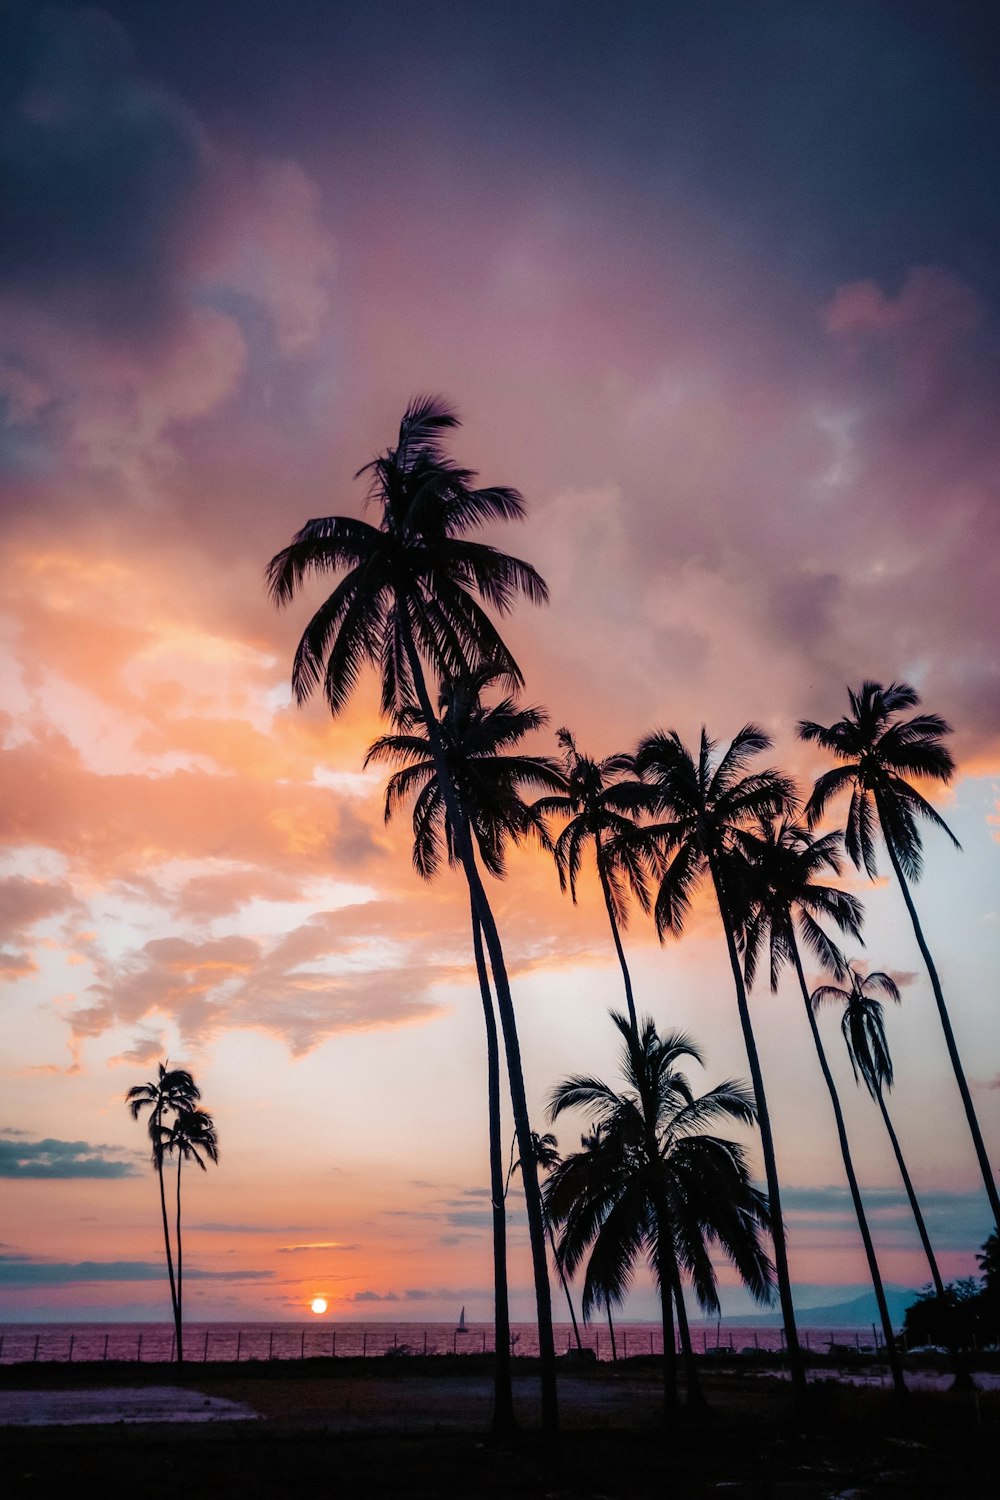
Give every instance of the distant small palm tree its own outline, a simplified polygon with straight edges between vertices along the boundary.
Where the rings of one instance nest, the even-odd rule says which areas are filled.
[[[1000,1197],[956,1043],[940,980],[915,908],[909,882],[919,880],[922,870],[922,841],[917,819],[924,818],[943,831],[958,849],[960,843],[930,803],[909,783],[908,776],[950,783],[955,769],[953,758],[942,740],[952,729],[938,714],[923,713],[904,720],[899,714],[921,703],[915,688],[906,683],[879,684],[867,680],[858,693],[848,690],[852,712],[827,728],[809,720],[799,722],[800,737],[818,743],[844,763],[819,777],[805,811],[810,827],[815,826],[832,799],[847,790],[851,795],[845,838],[848,855],[874,879],[876,875],[876,835],[880,831],[904,900],[931,983],[948,1051],[994,1219],[1000,1228]]]
[[[592,842],[598,876],[623,977],[627,1010],[634,1030],[638,1029],[631,978],[620,934],[628,920],[628,894],[630,890],[646,913],[650,908],[646,851],[649,846],[636,836],[635,818],[651,806],[651,791],[635,779],[632,757],[621,753],[598,761],[580,753],[570,730],[562,727],[556,735],[565,755],[565,790],[540,799],[534,807],[545,816],[565,816],[568,820],[555,841],[554,851],[561,889],[568,889],[574,902],[585,847]]]
[[[163,1169],[172,1118],[194,1109],[201,1094],[189,1071],[181,1069],[170,1069],[163,1063],[159,1063],[157,1080],[131,1087],[126,1096],[126,1103],[133,1119],[138,1119],[144,1110],[149,1109],[148,1131],[151,1147],[151,1158],[158,1179],[165,1252],[175,1333],[178,1363],[183,1362],[183,1339],[177,1281],[175,1274],[167,1210]]]
[[[689,1401],[700,1399],[683,1299],[682,1272],[689,1276],[701,1307],[718,1313],[717,1277],[708,1249],[716,1244],[732,1262],[754,1298],[769,1301],[774,1272],[761,1240],[769,1218],[766,1197],[753,1186],[747,1155],[737,1143],[705,1133],[705,1127],[719,1118],[749,1125],[757,1116],[749,1090],[731,1080],[696,1097],[678,1064],[685,1056],[702,1061],[694,1043],[682,1033],[659,1034],[651,1020],[643,1022],[638,1041],[626,1016],[611,1015],[625,1042],[622,1054],[624,1088],[617,1089],[592,1076],[569,1076],[553,1090],[549,1113],[555,1118],[568,1108],[585,1108],[600,1127],[592,1146],[566,1157],[554,1168],[546,1187],[546,1202],[552,1220],[563,1227],[558,1253],[569,1275],[588,1257],[583,1296],[584,1316],[607,1302],[620,1303],[628,1289],[640,1254],[647,1259],[659,1287],[663,1332],[665,1416],[676,1407],[676,1357],[673,1312],[675,1307],[688,1363]]]
[[[817,1025],[799,949],[800,937],[817,957],[838,976],[845,972],[844,959],[819,922],[822,917],[860,940],[863,910],[857,898],[816,878],[827,872],[839,874],[841,834],[837,831],[815,840],[804,827],[787,819],[777,823],[763,823],[759,837],[747,847],[751,868],[751,905],[745,924],[745,973],[748,986],[752,985],[759,955],[763,949],[769,950],[771,990],[776,992],[782,966],[790,963],[798,982],[819,1064],[832,1106],[842,1158],[877,1303],[896,1396],[904,1396],[906,1388],[877,1257],[853,1161],[840,1100]]]
[[[663,870],[653,908],[659,936],[682,934],[695,889],[707,876],[716,900],[727,945],[743,1039],[746,1048],[758,1118],[769,1201],[776,1273],[795,1404],[802,1411],[808,1399],[804,1365],[797,1334],[771,1121],[739,953],[749,903],[747,846],[760,822],[791,815],[797,803],[792,781],[773,768],[753,772],[749,768],[754,757],[771,746],[770,738],[753,724],[742,727],[722,755],[703,727],[697,756],[672,732],[656,732],[642,740],[635,757],[636,771],[656,793],[655,822],[644,831],[662,854]]]
[[[177,1315],[179,1327],[183,1326],[183,1261],[181,1207],[181,1180],[183,1162],[193,1160],[203,1171],[207,1170],[206,1159],[217,1164],[219,1157],[217,1136],[213,1118],[206,1110],[194,1107],[180,1110],[167,1130],[164,1146],[165,1153],[175,1155],[177,1160],[175,1214]]]
[[[884,1096],[894,1083],[893,1067],[885,1032],[882,996],[896,1003],[900,1002],[900,992],[894,980],[886,973],[875,971],[865,974],[854,962],[847,964],[845,974],[850,987],[827,984],[817,987],[810,997],[812,1009],[829,1002],[843,1006],[841,1028],[856,1081],[863,1081],[871,1096],[879,1106],[929,1266],[936,1293],[945,1307],[945,1288],[918,1200]]]

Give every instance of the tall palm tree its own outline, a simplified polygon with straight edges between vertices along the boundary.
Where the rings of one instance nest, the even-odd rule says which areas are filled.
[[[907,683],[878,684],[867,680],[858,693],[848,689],[852,712],[827,728],[808,720],[799,722],[800,737],[820,744],[844,763],[819,777],[805,811],[810,828],[820,820],[829,802],[844,790],[852,791],[845,837],[847,850],[855,864],[876,878],[876,835],[879,830],[903,896],[931,984],[948,1050],[993,1216],[1000,1228],[1000,1198],[955,1039],[937,970],[925,939],[910,889],[910,882],[919,880],[922,869],[922,841],[917,819],[925,818],[946,833],[957,849],[961,847],[943,819],[906,778],[913,777],[950,783],[955,769],[953,758],[942,740],[952,729],[938,714],[924,713],[903,719],[899,714],[920,704],[918,692]]]
[[[179,1326],[183,1325],[183,1266],[181,1204],[181,1188],[182,1166],[185,1161],[194,1161],[203,1171],[207,1170],[206,1158],[217,1164],[219,1158],[217,1134],[213,1117],[202,1108],[193,1107],[180,1110],[167,1130],[164,1146],[165,1154],[175,1154],[177,1159],[175,1217],[177,1317]]]
[[[545,839],[544,827],[523,800],[522,791],[559,783],[558,770],[547,758],[508,753],[526,734],[544,725],[547,717],[541,709],[521,706],[510,696],[488,706],[481,695],[503,676],[488,664],[440,685],[438,729],[458,801],[484,866],[497,878],[505,876],[508,845],[532,832]],[[431,880],[440,867],[443,851],[452,865],[458,862],[457,848],[423,716],[416,705],[406,703],[394,715],[398,732],[380,737],[369,749],[364,765],[387,762],[401,766],[388,780],[385,802],[386,822],[406,799],[413,798],[413,864],[422,878]],[[493,1218],[495,1344],[494,1435],[507,1437],[514,1427],[507,1281],[505,1199],[501,1134],[499,1049],[493,1001],[479,918],[472,907],[473,942],[487,1038],[489,1148]]]
[[[194,1108],[201,1094],[190,1072],[182,1069],[169,1069],[166,1064],[160,1062],[156,1080],[134,1086],[127,1092],[125,1101],[133,1119],[137,1120],[145,1109],[149,1110],[148,1131],[151,1147],[151,1159],[158,1178],[163,1234],[178,1362],[183,1362],[183,1338],[177,1280],[175,1274],[167,1210],[163,1169],[170,1129],[170,1119]]]
[[[366,663],[381,671],[383,707],[388,711],[414,699],[422,711],[459,858],[482,930],[493,973],[519,1147],[526,1163],[523,1175],[538,1319],[542,1377],[542,1422],[547,1441],[554,1444],[558,1428],[555,1362],[544,1226],[536,1163],[529,1157],[530,1129],[515,1014],[500,940],[447,764],[426,681],[424,662],[439,677],[456,675],[489,660],[520,683],[521,674],[480,600],[506,614],[520,593],[539,604],[547,599],[546,585],[533,567],[486,544],[468,539],[467,532],[492,521],[521,518],[524,508],[520,495],[510,488],[474,488],[475,474],[453,463],[444,446],[444,434],[458,425],[457,415],[440,399],[419,396],[406,408],[396,444],[359,471],[369,478],[369,502],[379,509],[378,526],[347,516],[311,520],[271,562],[266,572],[273,601],[287,605],[311,573],[344,575],[307,625],[293,661],[292,687],[300,703],[320,684],[333,714],[343,710]]]
[[[901,992],[888,974],[878,971],[864,974],[854,962],[848,962],[843,976],[849,981],[849,988],[827,983],[817,987],[810,997],[812,1010],[827,1002],[843,1006],[841,1028],[856,1082],[863,1081],[870,1094],[879,1106],[929,1266],[934,1287],[942,1308],[946,1305],[946,1292],[916,1193],[889,1113],[885,1095],[894,1083],[893,1067],[885,1032],[882,996],[899,1004]]]
[[[568,1108],[586,1108],[599,1126],[595,1144],[563,1159],[553,1170],[545,1191],[549,1214],[562,1228],[559,1256],[571,1275],[589,1253],[583,1296],[584,1315],[606,1302],[620,1302],[630,1286],[636,1260],[645,1254],[659,1287],[663,1331],[665,1417],[676,1407],[676,1361],[673,1309],[677,1311],[688,1361],[689,1400],[698,1394],[683,1298],[682,1273],[689,1275],[702,1308],[718,1313],[717,1279],[708,1249],[716,1244],[734,1264],[754,1297],[769,1301],[772,1269],[761,1239],[768,1215],[765,1196],[752,1186],[747,1156],[737,1143],[705,1133],[705,1127],[719,1119],[749,1124],[757,1117],[750,1091],[730,1080],[696,1098],[678,1064],[685,1056],[701,1062],[697,1046],[682,1033],[658,1034],[652,1020],[644,1021],[638,1039],[625,1016],[611,1015],[623,1038],[623,1090],[590,1076],[569,1076],[553,1090],[549,1112],[554,1119]]]
[[[632,757],[620,753],[598,761],[580,753],[570,730],[561,727],[556,736],[565,754],[565,789],[562,793],[540,799],[535,809],[546,816],[564,816],[568,819],[553,846],[562,891],[568,888],[575,903],[584,849],[592,841],[598,876],[623,977],[627,1009],[633,1030],[638,1031],[632,984],[621,937],[628,920],[628,890],[636,896],[645,912],[649,912],[650,900],[644,846],[636,836],[635,817],[649,808],[650,792],[635,779]]]
[[[860,940],[863,909],[857,898],[816,878],[826,872],[841,873],[840,831],[815,840],[803,826],[787,819],[777,823],[765,823],[750,852],[753,874],[751,905],[745,928],[745,975],[748,986],[752,985],[761,950],[769,951],[771,991],[776,992],[783,964],[791,964],[797,978],[819,1064],[832,1106],[843,1163],[874,1290],[896,1396],[904,1396],[906,1388],[878,1262],[852,1158],[841,1104],[819,1031],[802,964],[799,942],[800,938],[824,966],[840,977],[845,971],[844,959],[819,922],[821,917]]]
[[[795,1402],[801,1410],[807,1399],[805,1372],[796,1328],[770,1116],[738,949],[748,908],[748,847],[752,844],[751,830],[767,820],[792,814],[796,802],[793,782],[776,770],[748,771],[754,757],[771,746],[770,738],[754,725],[743,726],[721,757],[703,727],[697,760],[675,732],[650,734],[641,744],[634,759],[638,773],[656,792],[656,813],[663,821],[653,823],[646,833],[661,849],[666,865],[654,903],[654,916],[661,941],[666,934],[681,935],[695,889],[706,876],[710,880],[724,930],[757,1111],[770,1209],[776,1275]]]

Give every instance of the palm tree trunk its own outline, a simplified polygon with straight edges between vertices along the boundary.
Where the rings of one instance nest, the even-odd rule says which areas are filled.
[[[690,1409],[700,1412],[706,1412],[709,1408],[701,1385],[694,1354],[686,1308],[684,1301],[683,1286],[675,1255],[673,1261],[673,1292],[677,1313],[677,1322],[687,1385],[687,1404]]]
[[[176,1245],[177,1253],[176,1262],[177,1266],[176,1277],[177,1292],[176,1307],[176,1315],[178,1350],[178,1361],[183,1362],[182,1334],[183,1324],[182,1297],[182,1247],[181,1224],[181,1171],[184,1152],[178,1150],[178,1157],[176,1187]]]
[[[673,1312],[673,1282],[671,1257],[664,1248],[668,1231],[661,1212],[657,1209],[657,1267],[661,1308],[661,1323],[663,1350],[663,1413],[665,1425],[670,1426],[676,1416],[678,1407],[677,1360]]]
[[[567,1303],[577,1349],[581,1353],[583,1347],[571,1295],[565,1273],[557,1249],[551,1225],[546,1214],[546,1227],[553,1260]]]
[[[623,977],[627,1007],[632,1032],[638,1043],[638,1027],[631,980],[611,896],[610,886],[604,864],[600,830],[597,830],[596,839],[597,866],[614,942]]]
[[[493,974],[497,1004],[504,1041],[515,1128],[522,1165],[522,1178],[528,1222],[538,1323],[543,1437],[553,1458],[558,1438],[558,1405],[555,1354],[543,1211],[527,1105],[515,1013],[497,927],[476,865],[466,823],[448,769],[438,727],[411,632],[406,629],[404,643],[415,691],[424,717],[438,778],[455,838],[456,846],[470,889],[473,908],[480,923]]]
[[[885,844],[905,901],[919,948],[927,969],[951,1061],[997,1230],[1000,1232],[1000,1199],[959,1054],[936,968],[925,940],[907,882],[891,842],[887,837]],[[886,823],[879,806],[879,813],[884,831]]]
[[[881,1089],[879,1089],[876,1096],[909,1201],[923,1248],[927,1257],[936,1294],[941,1301],[942,1308],[946,1305],[944,1285],[923,1217]]]
[[[895,1395],[901,1397],[906,1395],[906,1387],[880,1272],[854,1168],[838,1093],[826,1057],[802,966],[797,944],[793,935],[791,950],[817,1055],[832,1105],[843,1162],[863,1244],[881,1321]]]
[[[612,1358],[612,1363],[617,1363],[617,1354],[616,1339],[612,1313],[611,1300],[607,1299],[605,1304],[611,1344]]]
[[[714,856],[710,856],[709,863],[730,959],[736,992],[738,1012],[747,1054],[758,1118],[770,1210],[770,1230],[775,1256],[775,1265],[795,1406],[801,1412],[809,1400],[804,1366],[797,1334],[780,1197],[780,1190],[770,1121],[759,1058],[749,1012],[746,991],[721,877]]]
[[[496,1024],[480,925],[473,906],[472,913],[473,944],[483,1006],[487,1040],[489,1143],[493,1241],[495,1353],[494,1358],[494,1404],[492,1428],[494,1439],[507,1439],[515,1429],[511,1376],[511,1355],[507,1265],[506,1220],[503,1179],[499,1050]]]
[[[177,1363],[183,1362],[183,1357],[178,1310],[177,1291],[174,1270],[164,1185],[162,1148],[156,1156],[156,1165],[158,1176],[161,1211],[172,1313],[177,1341]]]

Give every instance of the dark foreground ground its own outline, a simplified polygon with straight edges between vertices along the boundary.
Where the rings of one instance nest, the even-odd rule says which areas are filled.
[[[567,1374],[560,1382],[563,1430],[558,1469],[544,1464],[537,1437],[537,1379],[528,1364],[515,1381],[521,1436],[501,1450],[486,1441],[490,1411],[488,1367],[475,1359],[307,1362],[302,1366],[190,1366],[179,1381],[176,1367],[33,1366],[0,1370],[0,1389],[45,1391],[61,1388],[182,1385],[195,1392],[240,1402],[259,1414],[255,1422],[0,1428],[0,1482],[5,1496],[134,1496],[140,1492],[207,1497],[443,1497],[447,1500],[519,1496],[678,1500],[932,1500],[995,1500],[1000,1491],[1000,1395],[911,1394],[900,1411],[882,1390],[827,1386],[816,1391],[808,1424],[791,1420],[789,1387],[767,1375],[712,1369],[704,1377],[714,1415],[698,1423],[682,1416],[663,1429],[656,1369],[639,1361]]]

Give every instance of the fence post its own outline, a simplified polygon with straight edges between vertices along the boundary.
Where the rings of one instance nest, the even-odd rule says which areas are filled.
[[[39,1341],[40,1335],[36,1334],[34,1346],[33,1362],[36,1362],[38,1357]]]
[[[362,1352],[363,1358],[366,1357],[367,1333],[366,1328],[363,1332],[363,1348]]]
[[[627,1330],[622,1329],[623,1337],[623,1358],[627,1358]]]
[[[427,1332],[425,1328],[423,1336],[423,1353],[426,1357],[427,1351]]]
[[[484,1355],[486,1351],[486,1333],[485,1328],[482,1333],[482,1351]]]
[[[453,1336],[453,1354],[457,1354],[457,1331]]]
[[[304,1359],[305,1333],[305,1329],[303,1329],[301,1336],[300,1355],[300,1359]]]
[[[242,1329],[238,1330],[238,1335],[236,1357],[236,1363],[240,1362],[242,1335]]]
[[[137,1347],[137,1362],[141,1362],[142,1341],[143,1337],[142,1332],[139,1333]]]
[[[204,1342],[203,1357],[203,1363],[207,1363],[207,1358],[209,1338],[209,1331],[206,1330]]]
[[[105,1363],[107,1360],[109,1335],[106,1334],[105,1337],[103,1353],[103,1359]],[[2,1344],[0,1344],[0,1348],[2,1348]]]
[[[332,1352],[331,1357],[336,1358],[336,1345],[337,1337],[336,1330],[334,1330],[332,1336]]]
[[[273,1346],[274,1334],[272,1329],[269,1336],[269,1351],[268,1356],[269,1362],[273,1357]]]
[[[600,1356],[600,1330],[596,1329],[596,1357],[599,1362]]]
[[[75,1334],[71,1334],[69,1343],[68,1358],[68,1362],[72,1362],[73,1358],[73,1353],[75,1338]]]

